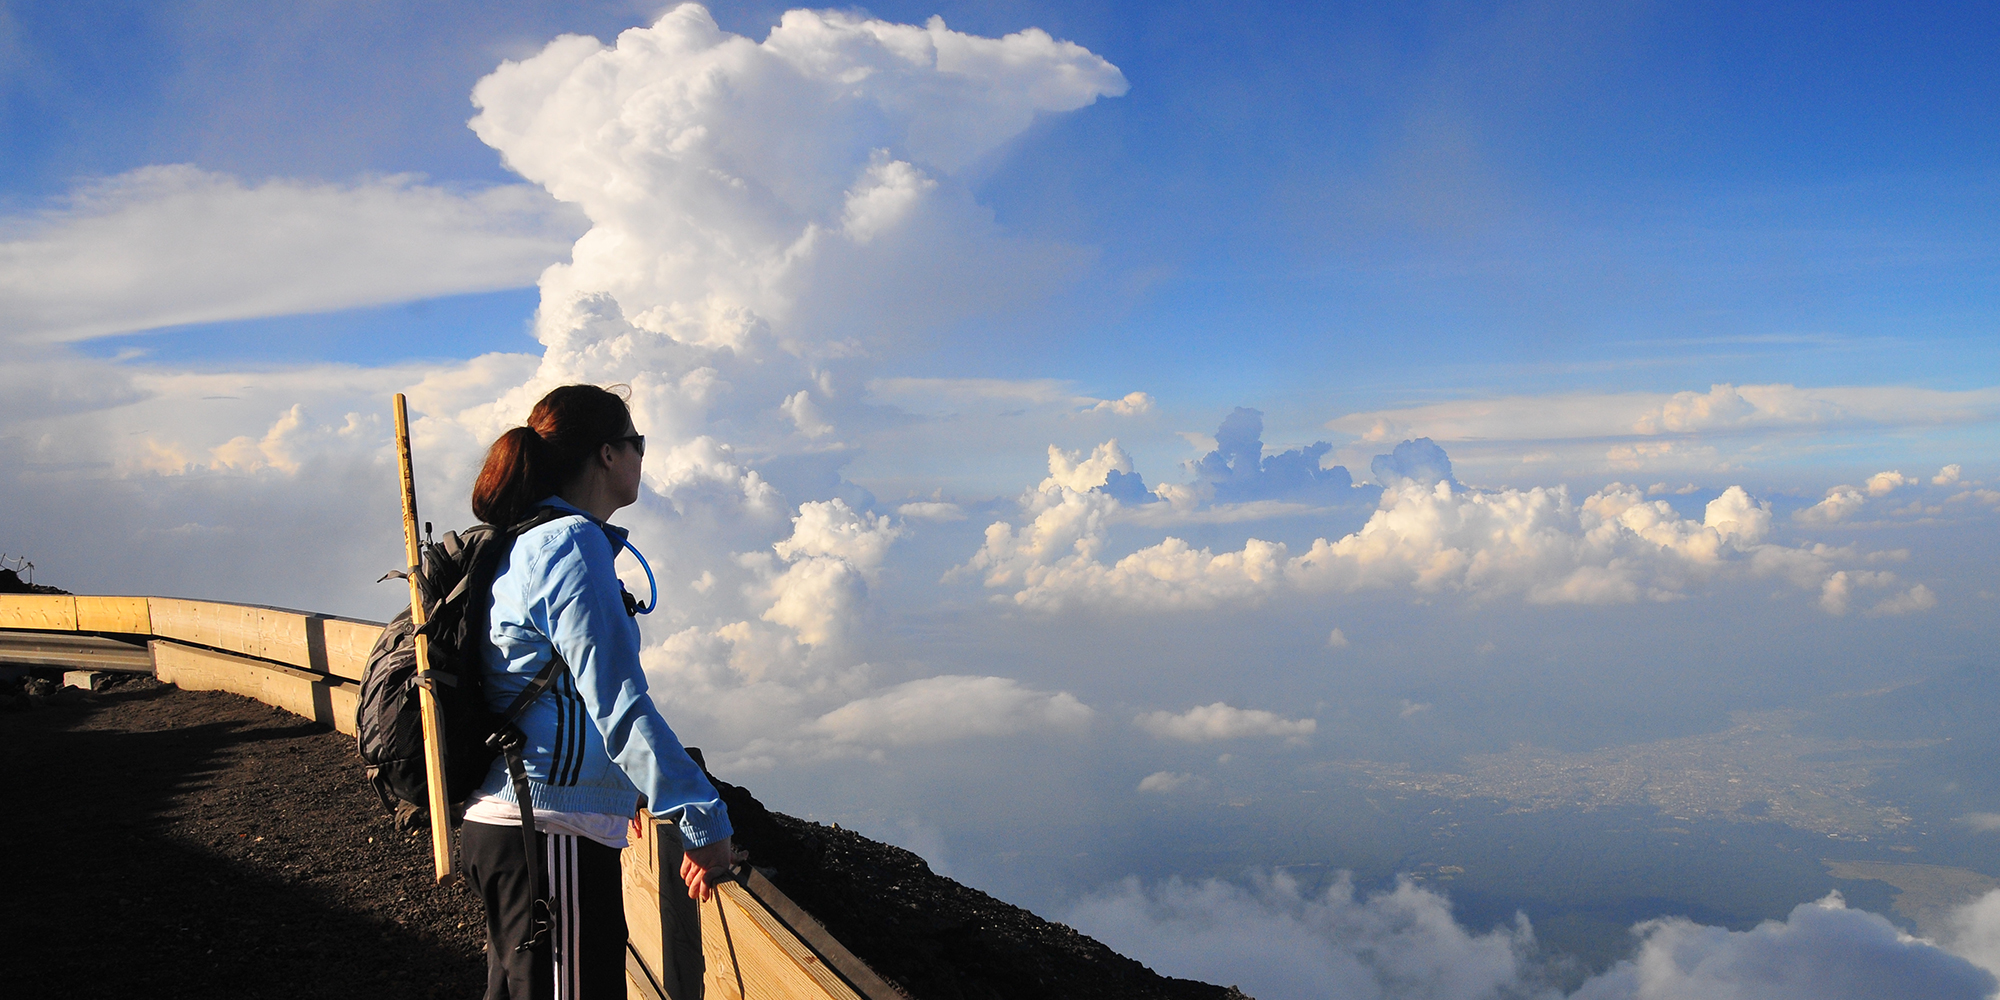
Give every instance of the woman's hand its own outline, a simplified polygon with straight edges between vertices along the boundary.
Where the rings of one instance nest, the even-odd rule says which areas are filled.
[[[713,896],[713,883],[727,880],[729,867],[748,858],[748,852],[736,850],[730,837],[700,847],[686,849],[680,873],[687,886],[690,898],[705,902]]]

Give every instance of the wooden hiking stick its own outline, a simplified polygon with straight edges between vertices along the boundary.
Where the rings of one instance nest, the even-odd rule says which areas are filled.
[[[445,885],[458,877],[452,847],[443,756],[443,722],[433,689],[424,682],[419,690],[424,746],[428,807],[436,880]],[[402,505],[411,598],[412,628],[420,630],[427,618],[417,572],[420,568],[420,539],[405,395],[398,393],[394,395],[394,419],[401,480]],[[430,669],[428,637],[420,632],[414,638],[418,677],[423,680]]]

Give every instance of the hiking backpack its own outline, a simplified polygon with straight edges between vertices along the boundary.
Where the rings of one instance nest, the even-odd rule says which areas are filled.
[[[420,543],[420,566],[412,568],[428,619],[421,632],[428,638],[429,671],[418,670],[411,614],[407,607],[389,623],[370,651],[359,695],[356,739],[369,781],[401,830],[416,830],[428,825],[428,790],[419,689],[428,686],[436,697],[444,735],[445,801],[457,807],[484,782],[493,762],[503,752],[500,741],[530,702],[551,684],[564,662],[556,655],[503,714],[490,710],[484,693],[482,649],[486,642],[492,582],[519,534],[554,519],[570,515],[547,506],[523,522],[504,529],[483,523],[441,538]],[[412,575],[396,570],[381,579]]]

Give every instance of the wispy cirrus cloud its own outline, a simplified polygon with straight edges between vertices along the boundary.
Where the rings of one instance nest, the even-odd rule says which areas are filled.
[[[428,184],[410,175],[366,178],[346,184],[276,178],[258,184],[185,165],[150,166],[83,185],[58,207],[0,222],[0,338],[49,344],[176,325],[335,310],[532,285],[546,267],[565,258],[584,225],[580,215],[531,185],[505,185],[470,191]]]
[[[1593,440],[1868,425],[1903,426],[1991,422],[2000,418],[2000,387],[1958,391],[1896,386],[1802,387],[1784,384],[1750,385],[1714,384],[1706,392],[1586,394],[1492,397],[1355,413],[1330,420],[1326,426],[1375,444],[1422,436],[1445,442]]]

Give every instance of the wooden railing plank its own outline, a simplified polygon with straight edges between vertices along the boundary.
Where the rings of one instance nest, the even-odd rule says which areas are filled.
[[[633,952],[672,1000],[702,1000],[703,958],[699,935],[700,917],[679,875],[682,852],[678,829],[643,813],[622,859],[628,938]]]
[[[255,641],[257,608],[248,606],[157,597],[149,599],[149,614],[154,636],[255,656],[261,644]]]
[[[321,623],[325,649],[325,670],[332,675],[359,682],[363,678],[369,653],[385,626],[381,623],[326,617]]]
[[[828,998],[832,1000],[863,1000],[850,986],[741,885],[733,881],[720,884],[712,901],[701,906],[704,955],[708,965],[707,986],[726,995],[739,995],[745,1000],[788,1000],[792,998]]]
[[[656,979],[668,964],[663,960],[664,930],[668,919],[661,909],[662,896],[658,878],[657,845],[645,836],[636,836],[621,853],[621,879],[629,944]]]
[[[810,1000],[907,1000],[907,996],[855,957],[817,922],[754,869],[745,869],[735,881],[724,883],[711,903],[694,904],[678,874],[681,856],[679,831],[672,825],[643,814],[622,860],[629,941],[635,956],[674,1000],[696,1000],[703,996],[744,1000],[803,998]]]
[[[741,881],[744,888],[791,932],[866,1000],[908,1000],[908,995],[882,977],[849,951],[814,917],[800,907],[753,867],[743,870]]]
[[[147,635],[152,633],[148,598],[141,597],[95,596],[77,595],[74,599],[76,610],[76,627],[78,631]]]
[[[246,605],[167,598],[149,598],[149,611],[154,635],[266,659],[305,669],[315,668],[308,637],[308,620],[319,617],[300,612]]]
[[[249,651],[253,655],[309,669],[315,666],[310,653],[307,624],[310,616],[303,613],[258,607],[256,623],[256,649]]]
[[[0,628],[46,631],[77,631],[75,598],[68,595],[29,594],[0,595]]]
[[[628,941],[625,957],[625,967],[627,990],[627,1000],[675,1000],[665,993],[659,984],[653,981],[651,972],[639,958]]]

